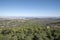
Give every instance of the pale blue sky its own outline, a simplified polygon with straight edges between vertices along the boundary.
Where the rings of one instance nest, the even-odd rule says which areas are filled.
[[[0,16],[20,16],[33,17],[60,17],[60,0],[0,0]]]

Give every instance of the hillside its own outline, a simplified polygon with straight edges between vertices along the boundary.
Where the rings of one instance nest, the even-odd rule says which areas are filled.
[[[0,40],[60,40],[60,19],[52,18],[26,18],[22,19],[18,18],[20,19],[12,18],[14,19],[8,18],[0,18]]]
[[[11,19],[12,18],[0,18],[0,27],[17,27],[28,26],[32,24],[34,24],[39,25],[37,24],[41,25],[40,24],[44,25],[51,24],[52,26],[52,23],[57,24],[59,23],[57,22],[60,22],[59,18],[23,18],[25,19],[21,18],[22,19],[18,18],[20,19],[15,18]],[[60,23],[59,24],[60,26]]]

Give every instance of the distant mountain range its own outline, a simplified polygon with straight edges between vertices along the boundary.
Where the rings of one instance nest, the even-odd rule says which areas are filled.
[[[60,20],[60,17],[26,17],[22,16],[24,17],[20,16],[19,17],[13,16],[6,16],[8,17],[2,16],[4,17],[0,17],[0,19],[45,19],[43,20],[47,19],[51,19]]]

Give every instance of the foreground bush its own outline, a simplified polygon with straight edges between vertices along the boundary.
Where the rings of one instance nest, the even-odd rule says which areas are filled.
[[[16,27],[10,28],[12,27],[4,28],[0,28],[0,40],[60,40],[60,30],[59,32],[60,28],[54,28],[56,29],[50,28],[47,29],[46,27],[42,26],[30,26],[32,27],[28,26],[30,27]]]

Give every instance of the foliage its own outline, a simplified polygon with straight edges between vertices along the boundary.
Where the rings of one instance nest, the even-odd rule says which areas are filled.
[[[21,20],[16,21],[18,20],[10,20],[12,21],[8,20],[9,21],[4,20],[6,21],[0,21],[0,40],[60,40],[60,28],[57,27],[57,28],[47,26],[45,25],[46,24],[40,23],[39,19],[38,21],[36,20],[32,20],[34,21],[30,20],[24,20],[26,21],[23,20],[19,21]],[[57,25],[56,22],[55,24]],[[52,24],[51,23],[51,25],[52,25]]]
[[[43,26],[38,26],[40,27],[34,26],[29,27],[31,26],[27,27],[16,27],[10,28],[12,27],[5,28],[7,27],[3,28],[0,28],[0,40],[60,40],[60,30],[59,32],[60,28],[54,28],[56,29],[51,28],[47,29]]]

